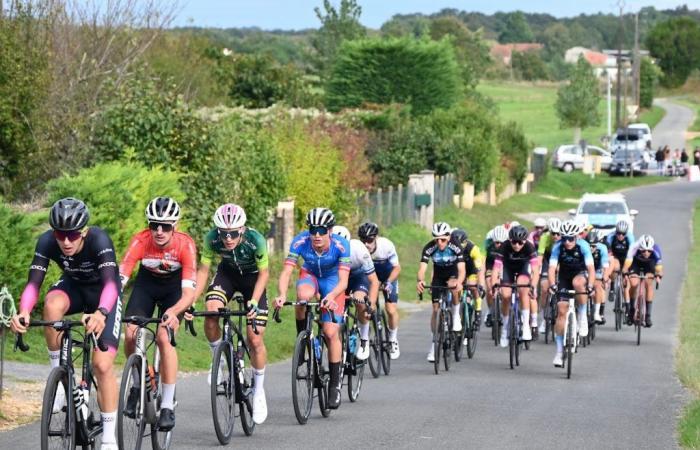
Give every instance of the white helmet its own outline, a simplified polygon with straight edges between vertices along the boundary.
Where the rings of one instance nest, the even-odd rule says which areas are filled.
[[[432,236],[435,237],[442,237],[449,236],[451,232],[451,227],[445,222],[438,222],[433,225],[432,230]]]
[[[629,223],[625,220],[621,220],[617,222],[615,230],[617,234],[618,233],[626,234],[628,232],[629,228]]]
[[[546,227],[547,223],[545,219],[540,217],[535,219],[534,224],[535,227],[542,228]]]
[[[214,223],[217,228],[228,229],[232,229],[239,228],[245,225],[247,218],[244,210],[240,206],[230,203],[222,205],[218,208],[213,216]]]
[[[177,202],[173,199],[169,197],[156,197],[148,204],[145,210],[145,214],[148,221],[159,222],[175,222],[179,220],[180,216],[180,208]]]
[[[522,225],[517,221],[514,221],[510,222],[510,228]]]
[[[562,222],[559,218],[553,217],[549,219],[547,224],[548,228],[551,233],[560,233],[561,229]]]
[[[335,217],[333,213],[330,209],[322,207],[312,208],[307,214],[306,221],[307,226],[312,227],[321,227],[332,228],[335,224]]]
[[[498,243],[502,243],[508,240],[508,232],[504,226],[503,225],[499,225],[493,229],[492,238],[494,242]]]
[[[351,235],[349,231],[346,227],[338,225],[335,225],[332,230],[332,234],[338,235],[342,237],[348,241],[350,241],[351,237]]]
[[[572,220],[567,220],[562,223],[560,229],[561,235],[568,237],[576,236],[580,233],[581,227],[576,221]]]
[[[641,249],[644,250],[653,250],[654,248],[655,242],[652,236],[647,234],[643,234],[639,239],[639,244]]]

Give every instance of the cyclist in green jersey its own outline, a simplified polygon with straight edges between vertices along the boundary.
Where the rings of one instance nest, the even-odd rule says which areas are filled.
[[[207,311],[216,311],[227,304],[235,292],[240,292],[245,300],[245,306],[249,311],[247,323],[247,338],[251,353],[251,361],[254,371],[253,420],[257,425],[263,423],[267,416],[267,408],[263,384],[267,354],[263,339],[267,320],[268,310],[266,294],[266,287],[269,277],[267,244],[266,240],[258,231],[246,226],[246,215],[242,207],[232,204],[224,204],[217,209],[213,217],[216,227],[206,234],[197,279],[195,298],[199,298],[204,290],[212,262],[217,256],[221,258],[212,281],[209,285],[205,297]],[[221,329],[217,317],[206,317],[204,328],[213,354],[221,339]],[[258,334],[251,329],[254,320]],[[210,367],[208,383],[212,383]]]
[[[538,258],[541,269],[540,287],[539,294],[539,302],[540,310],[544,311],[549,293],[550,282],[548,276],[549,261],[554,244],[561,239],[560,227],[562,223],[560,219],[553,217],[547,221],[547,229],[540,238],[538,245]],[[544,313],[540,315],[542,320],[540,323],[538,331],[541,335],[545,333],[546,327]]]

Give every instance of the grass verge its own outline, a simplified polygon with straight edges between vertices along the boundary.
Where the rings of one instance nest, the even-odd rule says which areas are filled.
[[[679,346],[676,352],[676,369],[681,382],[692,392],[695,398],[689,403],[684,411],[679,424],[679,437],[681,446],[685,448],[700,448],[700,329],[697,325],[700,320],[700,200],[695,205],[693,217],[693,244],[688,259],[687,273],[683,289],[683,297],[680,308]]]

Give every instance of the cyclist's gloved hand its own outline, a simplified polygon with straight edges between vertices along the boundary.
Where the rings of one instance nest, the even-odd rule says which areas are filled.
[[[383,289],[387,296],[389,296],[392,294],[393,290],[393,284],[388,282],[385,285],[384,283]]]
[[[286,299],[284,298],[286,297],[279,296],[275,298],[274,303],[274,307],[277,309],[279,309],[283,307]]]
[[[248,309],[247,318],[250,319],[254,319],[257,315],[259,313],[258,302],[257,300],[253,299],[251,299],[248,303]]]

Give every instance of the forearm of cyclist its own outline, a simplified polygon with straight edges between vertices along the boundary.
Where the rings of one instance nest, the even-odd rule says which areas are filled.
[[[264,268],[259,271],[258,275],[253,291],[251,300],[253,300],[257,305],[257,301],[259,301],[267,285],[269,278],[269,268]]]
[[[204,292],[207,286],[208,279],[210,266],[207,264],[200,264],[196,276],[196,285],[195,292],[193,298],[192,304],[194,305]]]

